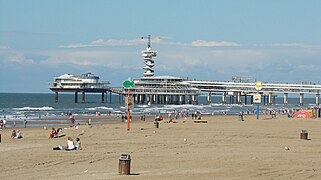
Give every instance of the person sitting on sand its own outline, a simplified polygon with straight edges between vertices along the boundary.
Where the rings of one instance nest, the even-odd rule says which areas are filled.
[[[69,136],[67,139],[67,148],[66,146],[65,150],[70,151],[71,150],[75,150],[76,148],[74,144],[73,139]]]
[[[12,132],[11,137],[14,138],[17,136],[16,130],[12,130]]]
[[[23,138],[21,131],[17,130],[16,133],[17,133],[15,138],[18,139]]]
[[[58,134],[56,130],[54,129],[56,128],[52,128],[52,130],[50,134],[50,138],[57,138],[58,136]]]
[[[82,150],[80,138],[76,138],[76,145],[75,143],[76,150]]]
[[[67,139],[67,146],[63,146],[59,145],[59,146],[53,148],[53,150],[65,150],[67,151],[76,150],[76,148],[73,141],[71,137],[69,136]]]

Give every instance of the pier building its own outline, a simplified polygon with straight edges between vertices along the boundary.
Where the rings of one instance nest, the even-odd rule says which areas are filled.
[[[152,77],[144,77],[138,80],[134,80],[135,84],[135,88],[131,90],[131,94],[135,97],[134,98],[135,103],[142,104],[146,103],[149,104],[187,104],[185,103],[192,104],[197,104],[198,100],[199,90],[191,86],[191,84],[187,83],[185,79],[177,77],[169,76],[154,76]]]
[[[84,104],[85,100],[85,94],[88,93],[101,93],[101,101],[104,102],[105,100],[105,93],[107,98],[107,92],[110,91],[109,82],[110,81],[99,81],[99,77],[91,73],[87,73],[85,74],[80,75],[68,74],[64,74],[55,78],[55,81],[50,83],[50,87],[49,87],[51,91],[55,92],[55,102],[58,102],[59,96],[59,92],[71,92],[75,93],[75,103],[79,102],[78,101],[78,93],[82,93],[82,101]]]

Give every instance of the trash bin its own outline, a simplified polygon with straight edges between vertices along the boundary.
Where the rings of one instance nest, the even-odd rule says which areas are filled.
[[[300,138],[306,140],[308,140],[308,134],[307,130],[301,130]]]
[[[129,154],[121,154],[121,155],[119,159],[119,174],[122,175],[130,175],[130,169],[131,159]]]
[[[154,121],[154,126],[155,128],[159,128],[159,123],[160,125],[159,121]]]

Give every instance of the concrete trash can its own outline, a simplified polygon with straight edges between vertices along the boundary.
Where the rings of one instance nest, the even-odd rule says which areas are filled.
[[[308,134],[307,130],[301,130],[300,139],[308,140]]]
[[[130,171],[131,159],[129,154],[121,154],[120,158],[119,159],[119,175],[130,175]]]
[[[159,121],[154,121],[154,126],[155,128],[159,128],[159,123],[160,125]]]

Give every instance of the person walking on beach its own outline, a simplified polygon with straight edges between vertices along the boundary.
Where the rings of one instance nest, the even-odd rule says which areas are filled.
[[[26,119],[24,121],[24,128],[26,128],[28,122],[27,121],[27,116]]]

